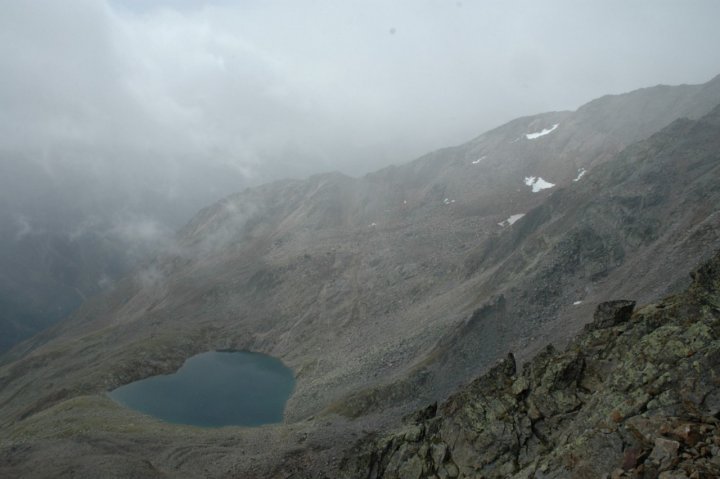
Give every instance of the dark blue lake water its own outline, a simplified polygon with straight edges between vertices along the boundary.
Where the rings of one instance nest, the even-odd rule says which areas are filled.
[[[192,357],[174,374],[151,377],[122,386],[109,393],[114,400],[127,407],[169,422],[208,427],[215,427],[231,425],[254,426],[282,421],[285,404],[294,388],[294,373],[278,359],[262,354],[247,352],[207,352]]]

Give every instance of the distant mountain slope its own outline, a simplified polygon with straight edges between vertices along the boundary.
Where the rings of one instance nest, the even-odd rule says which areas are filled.
[[[180,233],[171,251],[116,285],[112,292],[86,302],[72,318],[13,348],[0,368],[0,427],[44,424],[46,411],[73,404],[135,379],[176,369],[189,355],[211,349],[247,349],[277,355],[297,372],[297,387],[285,411],[288,423],[316,416],[299,427],[322,428],[330,414],[383,422],[414,405],[442,398],[512,350],[523,360],[552,341],[565,342],[582,328],[596,303],[617,296],[633,296],[643,302],[684,286],[690,268],[719,248],[720,120],[720,78],[700,87],[656,87],[616,97],[605,97],[578,110],[518,119],[460,146],[435,152],[403,166],[388,168],[356,180],[339,174],[320,175],[303,181],[284,181],[246,190],[200,212]],[[183,441],[167,435],[168,450]],[[650,124],[665,128],[651,136]],[[676,119],[682,112],[695,119]]]
[[[647,301],[683,286],[688,266],[707,258],[720,244],[720,106],[698,121],[679,120],[650,138],[627,149],[615,159],[600,165],[571,187],[554,192],[542,203],[510,226],[499,228],[477,247],[466,252],[464,266],[465,280],[450,297],[455,302],[466,301],[465,306],[478,302],[477,310],[459,322],[426,352],[426,359],[415,364],[411,374],[400,381],[395,380],[351,396],[346,403],[332,410],[355,416],[402,397],[416,397],[429,389],[447,390],[455,386],[460,379],[482,371],[487,364],[512,349],[525,359],[536,345],[569,339],[583,325],[575,318],[593,304],[610,296],[631,296]]]

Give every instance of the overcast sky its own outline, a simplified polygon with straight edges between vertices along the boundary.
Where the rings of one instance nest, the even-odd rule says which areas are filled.
[[[134,170],[150,162],[196,172],[205,168],[225,168],[253,181],[332,170],[358,174],[389,164],[407,161],[432,149],[459,143],[517,116],[562,109],[573,109],[598,96],[658,84],[703,83],[720,72],[720,2],[713,0],[484,1],[405,0],[311,1],[29,0],[0,0],[0,150],[19,152],[51,162],[76,156],[82,161]]]

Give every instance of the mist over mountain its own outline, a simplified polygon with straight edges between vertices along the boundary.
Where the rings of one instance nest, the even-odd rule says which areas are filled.
[[[299,180],[283,180],[245,189],[201,210],[178,233],[171,247],[139,267],[104,294],[89,299],[70,318],[16,346],[3,357],[0,379],[1,424],[9,439],[3,447],[7,472],[34,464],[40,478],[59,472],[48,463],[48,451],[58,447],[68,457],[58,467],[81,467],[89,476],[103,470],[157,478],[170,469],[185,475],[268,477],[292,473],[305,477],[334,477],[341,468],[348,477],[364,477],[375,462],[352,456],[353,441],[370,430],[386,430],[414,408],[446,398],[512,350],[520,361],[530,360],[549,343],[564,345],[590,321],[596,305],[613,297],[633,297],[643,304],[686,287],[690,270],[720,249],[718,205],[720,76],[703,85],[648,88],[594,100],[575,111],[555,112],[519,118],[455,147],[435,151],[406,164],[387,168],[356,178],[333,172]],[[295,372],[295,390],[286,404],[284,424],[271,428],[188,432],[187,426],[164,424],[116,405],[103,392],[136,380],[174,371],[190,356],[208,350],[250,350],[278,357]],[[477,465],[472,458],[452,461],[466,473]],[[105,454],[100,437],[121,453]],[[151,454],[145,448],[159,439],[163,446]],[[66,426],[86,433],[65,435]],[[396,466],[381,465],[392,478]],[[27,446],[20,454],[12,449],[17,443]],[[136,424],[129,434],[123,424]]]
[[[15,477],[534,477],[714,477],[720,473],[717,374],[717,253],[720,249],[720,72],[718,2],[550,2],[420,1],[341,3],[91,0],[4,3],[0,17],[0,438],[0,476]],[[288,396],[270,398],[284,414],[281,423],[242,428],[213,417],[216,428],[160,420],[109,395],[123,385],[162,384],[195,356],[210,351],[230,375],[238,372],[222,359],[242,351],[286,375]],[[195,383],[185,385],[196,417],[206,414],[225,389],[221,378],[214,393],[198,386],[197,378],[217,373],[195,368]],[[179,390],[165,389],[176,418]]]
[[[500,4],[475,2],[373,3],[339,6],[329,1],[301,7],[292,2],[240,5],[223,2],[107,1],[75,0],[68,2],[37,1],[4,5],[1,20],[0,68],[4,71],[0,97],[0,277],[0,351],[66,316],[85,298],[105,289],[168,243],[172,234],[202,208],[244,188],[283,178],[302,178],[329,170],[357,176],[391,164],[400,164],[432,150],[461,142],[512,118],[542,111],[574,108],[594,97],[658,83],[701,83],[715,74],[716,2],[700,2],[693,10],[674,5],[580,5],[570,1],[541,6],[527,1]]]

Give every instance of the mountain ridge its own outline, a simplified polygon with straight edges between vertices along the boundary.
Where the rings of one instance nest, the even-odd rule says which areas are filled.
[[[34,437],[45,420],[53,423],[47,439],[71,448],[79,445],[58,439],[51,411],[80,427],[95,410],[109,419],[101,434],[142,456],[137,448],[156,436],[156,423],[119,410],[101,399],[102,392],[133,380],[177,369],[188,356],[211,349],[248,349],[278,356],[296,371],[297,389],[288,404],[285,426],[244,433],[246,439],[266,434],[275,442],[286,430],[318,437],[316,445],[332,457],[334,436],[347,438],[370,424],[392,423],[400,413],[432,400],[439,400],[513,349],[522,362],[550,342],[565,343],[582,327],[592,305],[610,297],[635,297],[642,303],[684,286],[684,270],[720,247],[718,171],[719,131],[716,86],[688,90],[683,102],[660,96],[656,101],[702,118],[679,121],[668,113],[657,121],[671,124],[647,139],[641,127],[633,129],[638,141],[626,146],[621,136],[591,128],[567,112],[514,121],[460,146],[432,153],[402,167],[390,167],[358,179],[335,174],[278,182],[238,193],[200,212],[182,231],[172,250],[121,282],[108,295],[85,302],[75,316],[10,351],[0,368],[0,426],[15,438]],[[185,447],[184,429],[161,427],[163,448]],[[135,437],[117,433],[119,417],[142,424]],[[557,186],[534,192],[524,178],[543,177]],[[627,122],[648,114],[642,100],[626,108],[639,110]],[[525,215],[510,225],[501,223],[516,213]],[[549,130],[559,121],[557,129],[532,139],[526,135]],[[652,259],[663,254],[669,259],[662,265]],[[174,467],[171,458],[157,467]],[[280,450],[301,446],[291,441]],[[587,174],[574,181],[585,166]]]

